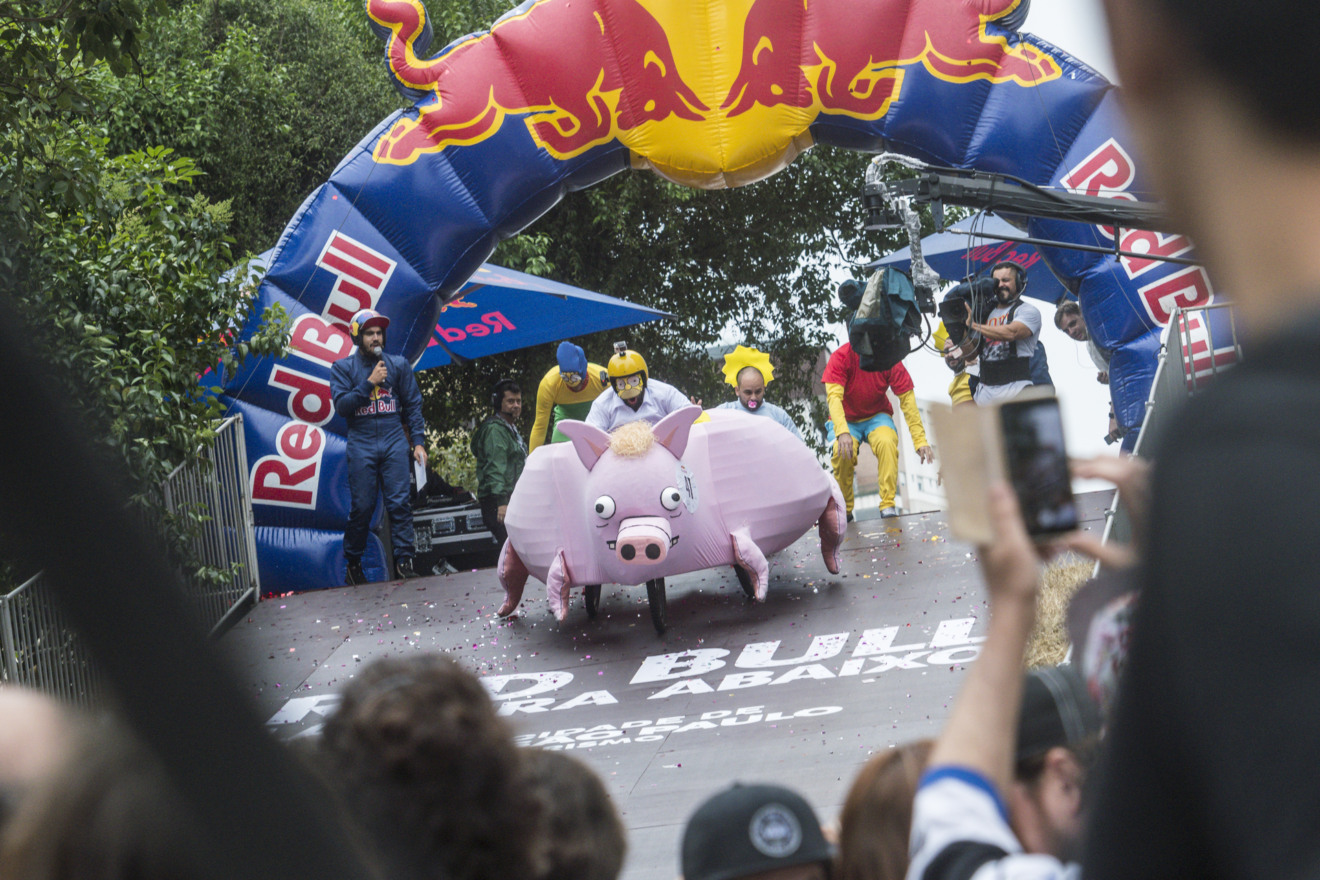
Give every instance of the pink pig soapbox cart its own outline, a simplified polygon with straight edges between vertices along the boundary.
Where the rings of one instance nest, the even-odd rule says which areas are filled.
[[[659,634],[667,627],[664,577],[732,564],[747,595],[759,601],[765,598],[769,574],[766,557],[787,547],[817,523],[825,565],[837,574],[846,521],[841,492],[806,445],[773,421],[726,410],[709,411],[710,420],[693,424],[703,411],[692,405],[669,415],[653,426],[637,421],[608,434],[581,421],[563,421],[557,426],[572,442],[541,446],[530,457],[508,504],[505,522],[508,534],[496,569],[507,598],[497,614],[507,617],[519,605],[529,573],[546,584],[549,606],[559,621],[565,620],[573,587],[584,587],[588,616],[596,617],[602,583],[646,584],[652,619]]]

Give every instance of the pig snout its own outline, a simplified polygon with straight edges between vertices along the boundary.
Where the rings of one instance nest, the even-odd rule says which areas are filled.
[[[617,540],[611,544],[617,556],[623,563],[654,564],[663,561],[666,557],[669,549],[678,539],[671,535],[667,520],[659,517],[632,517],[621,522]]]

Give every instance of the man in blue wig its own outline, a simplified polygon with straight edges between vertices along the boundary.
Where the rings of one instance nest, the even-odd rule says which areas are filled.
[[[588,362],[583,348],[565,340],[557,348],[557,365],[545,374],[537,390],[534,422],[528,442],[529,453],[546,443],[547,431],[553,429],[549,442],[561,442],[568,439],[555,427],[564,419],[584,420],[596,398],[609,387],[605,367]]]

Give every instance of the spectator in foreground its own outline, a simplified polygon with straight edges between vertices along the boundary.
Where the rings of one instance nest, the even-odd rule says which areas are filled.
[[[705,801],[688,819],[681,843],[681,866],[683,880],[769,880],[828,880],[834,849],[826,840],[812,809],[798,793],[780,786],[735,784]]]
[[[1186,404],[1155,448],[1150,525],[1139,583],[1141,596],[1105,753],[1083,861],[1088,880],[1175,876],[1314,877],[1320,864],[1320,768],[1313,753],[1320,734],[1319,606],[1313,585],[1320,558],[1314,525],[1320,518],[1320,234],[1320,105],[1295,98],[1320,86],[1315,63],[1320,44],[1313,8],[1279,0],[1250,4],[1181,0],[1105,0],[1125,111],[1145,174],[1167,209],[1171,227],[1193,239],[1216,290],[1231,291],[1246,358]]]
[[[113,723],[83,730],[56,771],[36,785],[20,804],[0,841],[0,877],[4,880],[195,880],[219,876],[208,864],[206,839],[185,802],[175,792],[153,754]]]
[[[1014,777],[1008,800],[1011,827],[1026,852],[1049,855],[1065,863],[1080,861],[1083,817],[1083,792],[1098,753],[1102,723],[1100,712],[1080,674],[1069,665],[1033,669],[1024,678],[1022,704],[1017,726]]]
[[[873,756],[864,766],[852,783],[840,815],[838,854],[838,880],[901,880],[907,873],[913,801],[921,774],[926,765],[934,741],[924,739],[902,745]]]
[[[1023,702],[1024,678],[1021,671],[1025,649],[1035,620],[1039,581],[1039,558],[1025,529],[1014,493],[1006,484],[998,483],[991,488],[990,505],[996,532],[994,543],[978,549],[986,581],[990,614],[981,654],[969,670],[951,714],[930,755],[928,768],[921,778],[913,808],[910,877],[925,880],[963,880],[974,877],[1012,877],[1059,878],[1079,876],[1079,868],[1050,855],[1028,854],[1010,824],[1008,801],[1015,786],[1016,731]]]
[[[524,753],[529,763],[532,785],[541,795],[546,810],[547,866],[537,880],[616,880],[622,868],[627,848],[627,835],[618,811],[597,774],[582,761],[561,751],[529,748]]]
[[[478,679],[440,653],[376,660],[344,688],[340,704],[324,725],[321,744],[324,773],[368,832],[393,878],[442,878],[446,880],[534,880],[543,868],[543,810],[523,756]]]
[[[81,718],[45,694],[18,685],[0,685],[0,832],[26,794],[58,770],[69,752],[81,726]]]

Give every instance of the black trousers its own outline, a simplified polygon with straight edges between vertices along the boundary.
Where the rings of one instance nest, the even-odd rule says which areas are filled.
[[[503,524],[498,519],[498,512],[499,503],[497,498],[493,497],[478,498],[486,527],[495,537],[498,545],[502,547],[507,538],[507,532]]]

